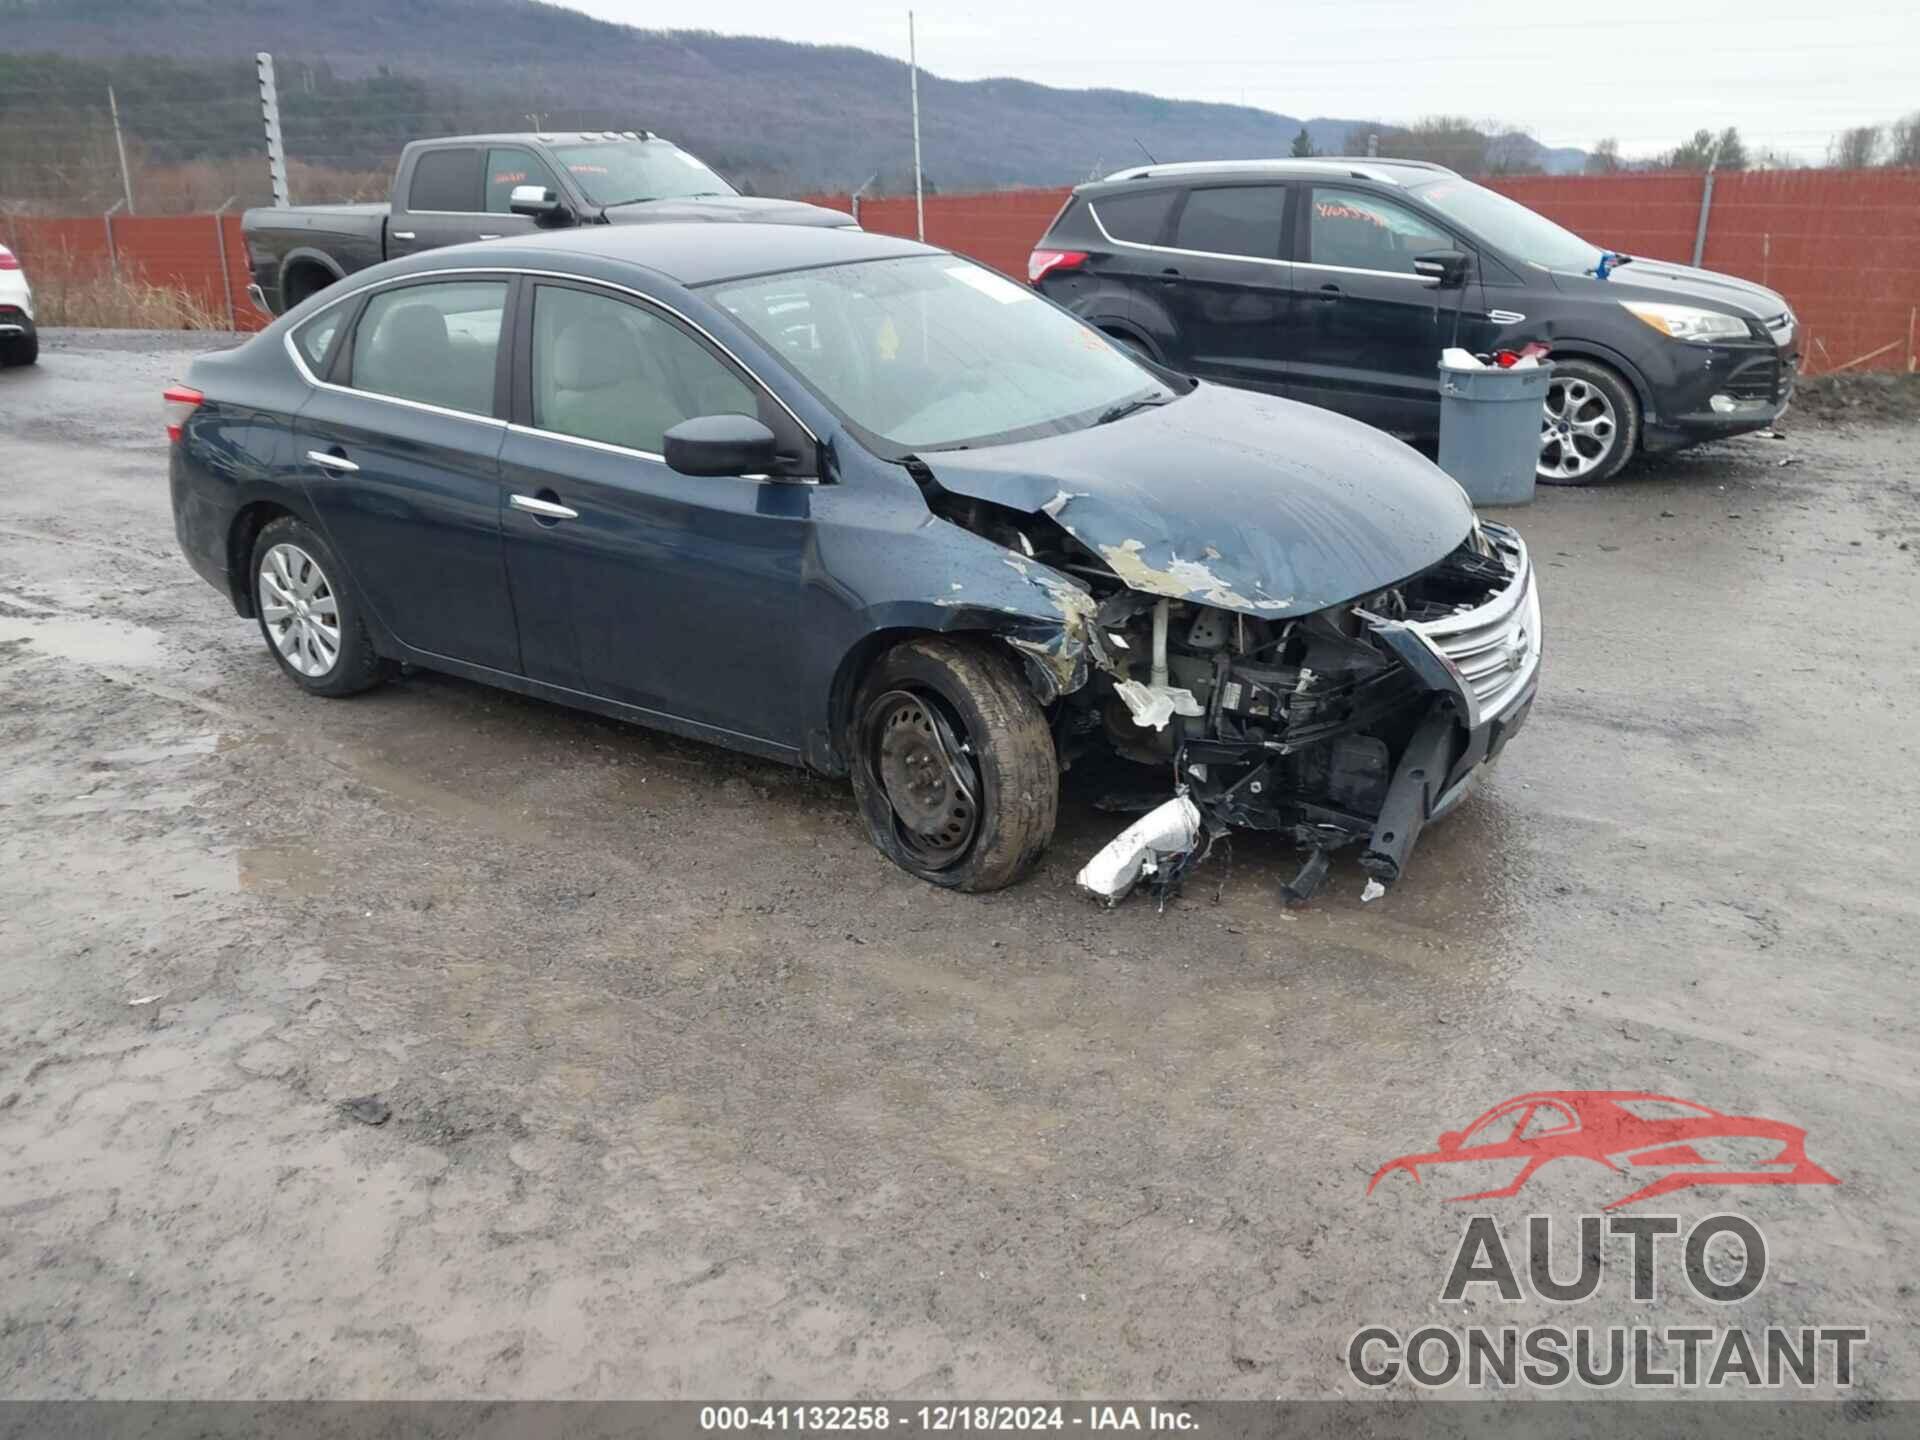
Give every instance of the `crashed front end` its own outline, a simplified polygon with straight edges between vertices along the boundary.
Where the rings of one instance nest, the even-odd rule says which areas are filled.
[[[1138,865],[1089,865],[1081,884],[1110,903],[1120,899],[1144,870],[1164,887],[1211,837],[1238,826],[1287,834],[1309,853],[1288,897],[1302,901],[1319,889],[1334,849],[1362,845],[1361,864],[1382,885],[1401,877],[1423,828],[1463,798],[1476,774],[1524,724],[1536,690],[1541,657],[1540,605],[1525,542],[1507,526],[1477,521],[1464,542],[1438,563],[1400,582],[1302,617],[1277,620],[1125,588],[1102,599],[1089,636],[1100,666],[1091,683],[1066,699],[1056,720],[1056,740],[1065,764],[1101,745],[1139,763],[1171,766],[1181,801],[1197,810],[1202,832],[1191,845],[1170,801],[1143,830]]]

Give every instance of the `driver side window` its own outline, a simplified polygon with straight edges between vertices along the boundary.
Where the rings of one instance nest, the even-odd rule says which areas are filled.
[[[1458,248],[1452,237],[1415,212],[1399,204],[1357,191],[1315,186],[1307,218],[1310,262],[1361,270],[1414,274],[1414,258],[1421,254]]]
[[[660,456],[666,431],[684,419],[715,414],[761,415],[757,393],[745,378],[693,336],[651,309],[608,296],[560,286],[540,285],[535,290],[532,345],[533,424],[538,429]]]

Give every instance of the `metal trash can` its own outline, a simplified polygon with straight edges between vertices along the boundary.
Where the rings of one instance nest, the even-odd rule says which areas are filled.
[[[1459,482],[1475,505],[1527,504],[1533,502],[1545,401],[1553,366],[1547,362],[1531,368],[1454,368],[1443,361],[1439,367],[1441,406],[1438,464]]]

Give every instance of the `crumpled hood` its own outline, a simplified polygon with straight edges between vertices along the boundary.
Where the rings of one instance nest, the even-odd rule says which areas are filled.
[[[648,201],[607,208],[606,215],[611,224],[714,222],[750,222],[826,227],[850,226],[856,223],[850,214],[803,202],[748,196],[713,196],[696,198]]]
[[[924,454],[919,458],[943,489],[1031,513],[1045,513],[1103,558],[1131,588],[1271,619],[1303,616],[1382,588],[1439,562],[1464,540],[1474,513],[1459,485],[1412,449],[1371,427],[1311,406],[1205,383],[1183,398],[1086,430],[1008,445]]]

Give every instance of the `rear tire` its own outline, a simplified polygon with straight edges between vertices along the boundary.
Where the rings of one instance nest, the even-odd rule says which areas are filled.
[[[9,339],[0,352],[0,360],[9,365],[29,366],[36,363],[39,351],[37,334]]]
[[[1582,359],[1555,358],[1542,420],[1541,447],[1536,473],[1539,483],[1553,485],[1586,485],[1612,479],[1637,454],[1642,421],[1636,394],[1623,376],[1608,366]]]
[[[1009,885],[1030,871],[1052,838],[1057,817],[1059,773],[1051,732],[1038,702],[1022,680],[1011,656],[1001,656],[980,643],[942,638],[907,641],[885,654],[869,672],[855,701],[849,736],[854,790],[871,838],[880,851],[908,872],[939,886],[970,892],[990,891]]]
[[[249,568],[257,620],[269,651],[284,674],[309,693],[332,699],[363,692],[384,680],[386,669],[368,635],[357,600],[347,583],[345,570],[319,533],[292,516],[282,516],[263,527],[255,541]]]

